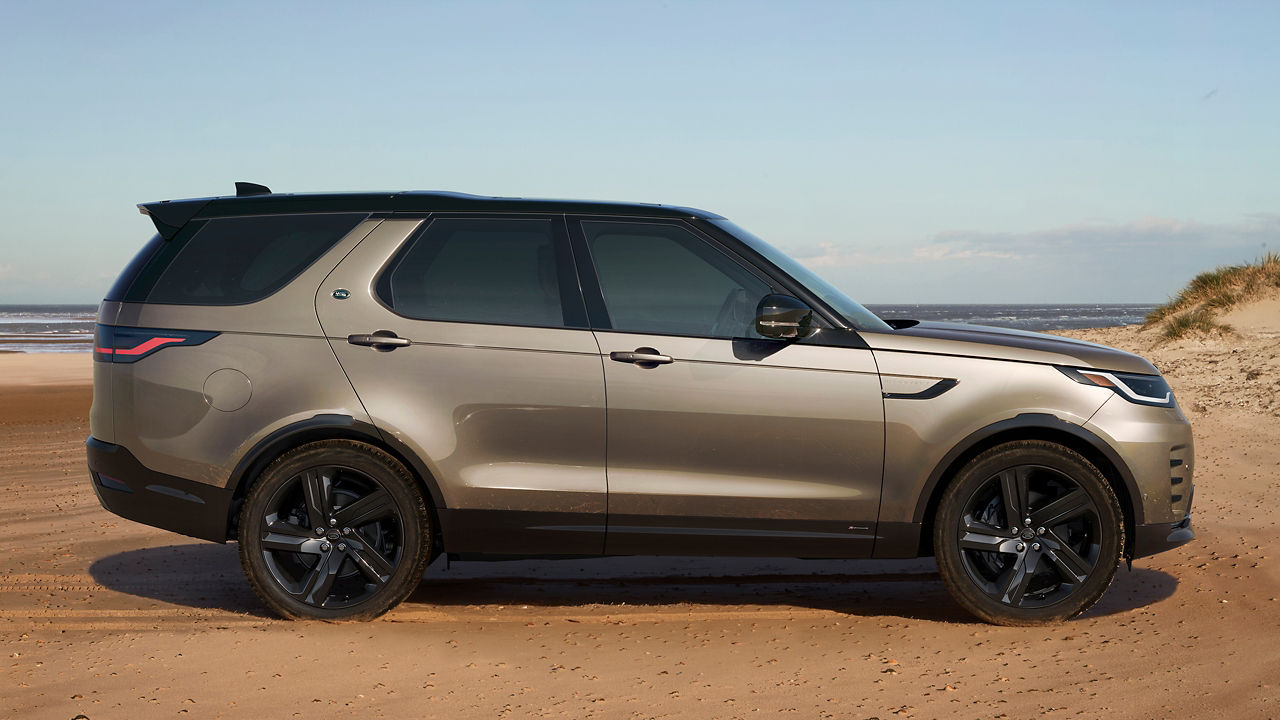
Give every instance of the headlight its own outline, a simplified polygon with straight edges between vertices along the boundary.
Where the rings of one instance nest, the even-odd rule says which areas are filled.
[[[1092,370],[1057,366],[1057,369],[1078,383],[1100,387],[1109,388],[1130,402],[1137,404],[1160,407],[1173,407],[1176,401],[1169,385],[1162,376]]]

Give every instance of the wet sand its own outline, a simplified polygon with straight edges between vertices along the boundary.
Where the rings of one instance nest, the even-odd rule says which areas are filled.
[[[645,559],[434,565],[412,598],[377,623],[346,625],[278,621],[267,614],[241,576],[234,546],[200,542],[125,521],[100,509],[87,480],[83,452],[90,398],[88,356],[0,355],[0,562],[0,638],[4,653],[0,717],[168,717],[739,718],[764,717],[1167,717],[1262,718],[1280,713],[1280,515],[1280,335],[1260,325],[1237,338],[1186,341],[1152,350],[1153,338],[1130,327],[1067,333],[1145,353],[1167,373],[1195,427],[1198,458],[1194,543],[1121,569],[1101,604],[1080,619],[1052,628],[997,628],[973,621],[948,596],[931,561],[871,562]]]

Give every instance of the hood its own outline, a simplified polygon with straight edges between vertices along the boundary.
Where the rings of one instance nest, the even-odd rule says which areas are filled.
[[[1137,355],[1103,345],[1058,336],[1019,330],[957,323],[922,322],[894,320],[890,322],[899,329],[887,333],[859,332],[873,350],[942,354],[1090,368],[1102,370],[1158,375],[1158,370],[1147,360]]]

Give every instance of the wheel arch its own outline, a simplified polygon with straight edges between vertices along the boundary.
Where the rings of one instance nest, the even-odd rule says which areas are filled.
[[[1020,440],[1041,440],[1056,443],[1081,454],[1103,474],[1117,496],[1124,516],[1126,541],[1124,551],[1125,557],[1132,557],[1134,527],[1144,522],[1141,495],[1130,469],[1116,451],[1100,437],[1086,429],[1049,414],[1029,413],[989,425],[971,434],[944,456],[931,473],[918,501],[913,520],[920,529],[919,556],[933,555],[933,522],[940,500],[950,481],[961,468],[979,454],[999,445]]]
[[[227,539],[236,539],[239,511],[251,486],[270,463],[284,453],[297,447],[321,440],[346,439],[366,443],[386,452],[406,466],[427,493],[428,507],[437,535],[440,528],[438,512],[445,507],[442,494],[434,477],[428,468],[414,452],[396,439],[386,437],[372,425],[345,415],[326,414],[293,423],[278,429],[261,440],[238,462],[231,475],[228,486],[233,492],[227,523]]]

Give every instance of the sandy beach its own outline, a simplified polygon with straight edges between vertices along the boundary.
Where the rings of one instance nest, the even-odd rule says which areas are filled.
[[[1180,340],[1164,346],[1134,326],[1063,333],[1145,354],[1166,373],[1195,429],[1198,461],[1194,543],[1122,568],[1100,604],[1078,620],[1051,628],[999,628],[974,621],[950,599],[931,561],[871,562],[645,559],[433,565],[412,598],[377,623],[340,625],[280,621],[268,615],[241,575],[234,546],[195,541],[120,519],[101,509],[88,483],[83,450],[91,392],[88,354],[0,354],[0,601],[0,634],[4,655],[0,716],[41,718],[284,717],[840,718],[1159,717],[1265,718],[1280,714],[1280,328],[1280,300],[1245,306],[1224,318],[1240,335]]]

